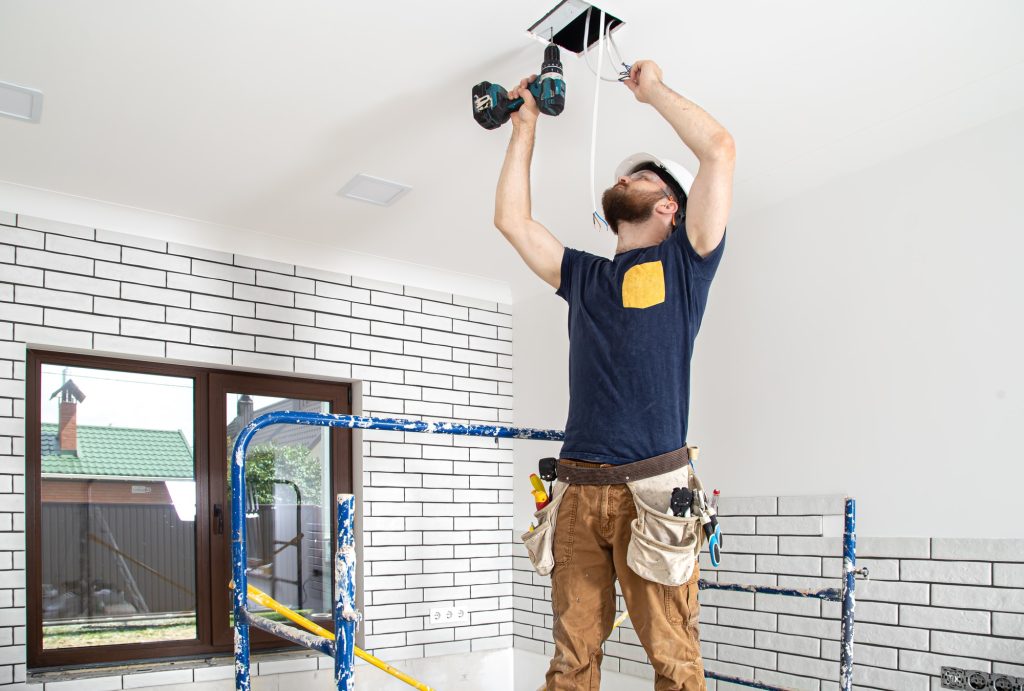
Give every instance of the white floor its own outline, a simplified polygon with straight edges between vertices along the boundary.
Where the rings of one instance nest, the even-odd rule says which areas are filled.
[[[396,668],[438,691],[543,691],[544,676],[549,662],[548,656],[528,651],[507,648],[495,650],[408,660],[389,660]],[[162,691],[232,691],[235,687],[230,665],[224,665],[222,679],[184,684],[155,678],[174,671],[125,676],[123,685],[120,677],[86,678],[73,681],[61,680],[52,688],[81,691],[105,691],[112,688],[158,688]],[[330,658],[317,658],[323,669],[285,672],[252,677],[252,691],[334,691],[336,687]],[[411,688],[403,682],[357,659],[355,688],[376,691],[407,691]],[[651,691],[654,681],[607,670],[602,673],[602,689],[609,691]],[[740,690],[745,687],[708,681],[708,691]],[[309,661],[305,656],[294,660],[297,664],[307,665]],[[43,691],[43,684],[28,687]]]
[[[513,691],[512,676],[513,650],[509,648],[461,655],[452,655],[395,662],[395,666],[405,673],[439,691],[479,691],[484,689],[498,691]],[[356,689],[368,689],[374,691],[409,691],[411,687],[379,670],[367,665],[356,665]],[[281,691],[307,691],[300,687],[291,687]],[[337,688],[330,685],[324,688]]]
[[[513,660],[514,670],[514,691],[536,691],[542,687],[549,660],[547,656],[523,650],[514,650]],[[652,681],[605,670],[602,674],[602,688],[614,691],[651,691],[654,685]]]

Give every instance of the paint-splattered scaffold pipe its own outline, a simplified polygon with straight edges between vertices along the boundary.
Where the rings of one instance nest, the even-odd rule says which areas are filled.
[[[334,580],[334,619],[336,635],[335,640],[335,678],[338,691],[352,691],[354,687],[354,665],[355,631],[359,616],[355,606],[355,588],[356,558],[353,529],[354,507],[354,495],[340,493],[337,497],[337,545],[335,557]]]
[[[814,598],[829,601],[839,602],[843,600],[841,590],[837,588],[830,588],[814,590],[789,588],[772,586],[752,585],[746,585],[730,583],[720,583],[700,579],[698,583],[700,590],[721,590],[790,596],[799,597]]]
[[[351,415],[288,411],[278,411],[265,414],[253,419],[239,435],[236,440],[235,449],[236,455],[243,437],[247,436],[251,437],[258,429],[275,424],[293,424],[360,429],[370,429],[422,433],[449,434],[456,435],[558,441],[564,440],[564,432],[560,430],[548,430],[512,427],[497,425],[469,425],[445,422],[432,422],[394,418],[366,417]]]
[[[845,518],[843,548],[843,573],[844,577],[841,628],[840,667],[840,691],[851,691],[853,680],[853,645],[855,613],[856,539],[856,501],[852,498],[847,498],[845,504]]]
[[[705,677],[719,681],[727,682],[738,685],[770,691],[792,691],[789,689],[772,685],[761,682],[705,671]]]
[[[260,428],[275,424],[291,424],[489,437],[558,441],[564,439],[563,431],[487,425],[475,425],[302,412],[280,411],[259,416],[250,422],[236,438],[232,456],[232,558],[234,591],[236,690],[250,691],[249,666],[249,617],[246,608],[247,577],[245,572],[246,556],[244,511],[245,505],[245,486],[244,471],[246,450],[251,439]],[[354,584],[355,556],[353,547],[350,560],[344,557],[342,548],[343,524],[347,526],[347,544],[351,544],[353,505],[348,505],[348,521],[342,521],[342,508],[339,504],[338,551],[335,567],[335,608],[336,630],[343,631],[350,626],[352,634],[347,643],[338,638],[335,649],[337,688],[351,691],[353,687],[354,632],[358,617],[354,607]],[[855,504],[854,499],[847,499],[844,541],[844,582],[842,592],[842,638],[840,672],[842,691],[852,691],[852,654],[854,615],[854,581],[856,573]],[[838,589],[808,590],[702,582],[701,589],[720,589],[838,600]],[[707,677],[755,688],[782,691],[787,690],[760,682],[706,672]],[[350,569],[352,577],[339,578],[338,574]],[[341,658],[347,658],[347,665],[342,665]]]

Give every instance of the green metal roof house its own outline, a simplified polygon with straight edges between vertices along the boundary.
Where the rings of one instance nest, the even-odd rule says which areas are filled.
[[[116,480],[152,481],[193,479],[194,465],[193,453],[181,431],[78,425],[77,430],[77,448],[75,452],[61,452],[57,424],[45,423],[41,425],[41,469],[43,478],[92,478]]]

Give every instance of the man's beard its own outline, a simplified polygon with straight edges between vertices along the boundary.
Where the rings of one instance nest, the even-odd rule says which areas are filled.
[[[647,192],[631,190],[624,184],[618,183],[604,191],[602,198],[602,203],[605,219],[614,233],[618,235],[618,226],[619,222],[636,223],[641,223],[650,219],[653,214],[655,204],[665,195],[661,192],[653,191]]]

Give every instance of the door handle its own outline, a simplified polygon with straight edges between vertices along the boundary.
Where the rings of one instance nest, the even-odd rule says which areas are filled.
[[[221,535],[224,533],[224,512],[221,504],[214,504],[213,508],[214,526],[214,534]]]

